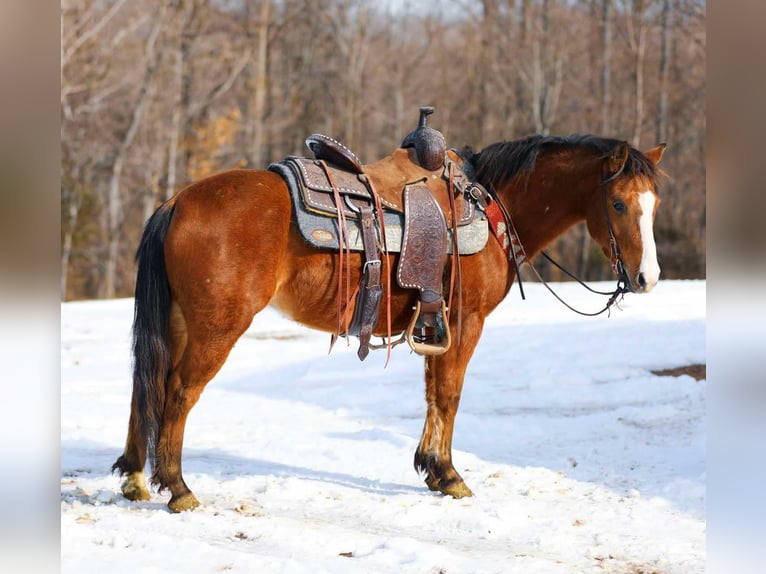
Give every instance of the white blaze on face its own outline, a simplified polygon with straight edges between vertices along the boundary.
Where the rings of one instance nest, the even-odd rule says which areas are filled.
[[[655,286],[659,279],[660,269],[657,259],[656,246],[653,234],[653,216],[656,198],[652,191],[646,191],[639,194],[639,204],[643,212],[640,217],[639,226],[642,242],[643,251],[639,269],[639,273],[643,275],[645,283],[644,291],[649,291]]]

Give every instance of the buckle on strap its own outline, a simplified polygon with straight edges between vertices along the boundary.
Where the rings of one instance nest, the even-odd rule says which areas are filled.
[[[363,274],[367,272],[368,266],[376,265],[380,267],[382,263],[380,259],[375,259],[373,260],[369,260],[364,262],[363,268],[362,271]]]
[[[484,187],[474,181],[465,192],[483,209],[485,209],[491,200],[491,197],[489,193]]]

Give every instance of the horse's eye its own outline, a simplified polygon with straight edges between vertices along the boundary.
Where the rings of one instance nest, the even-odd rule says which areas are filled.
[[[620,213],[625,213],[627,209],[626,205],[621,201],[620,200],[616,200],[613,202],[613,206],[616,211]]]

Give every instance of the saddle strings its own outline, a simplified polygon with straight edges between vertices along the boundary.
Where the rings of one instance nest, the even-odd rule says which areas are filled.
[[[345,213],[342,207],[342,203],[339,192],[329,169],[324,160],[317,160],[325,173],[332,189],[338,215],[339,260],[338,273],[338,286],[336,300],[337,324],[336,333],[332,334],[329,352],[331,351],[339,336],[343,331],[348,341],[349,318],[348,314],[349,302],[348,296],[350,291],[350,247],[347,236],[347,229]],[[345,309],[342,303],[344,293],[343,288],[344,260],[345,258],[345,266],[349,272],[346,275],[346,301]]]
[[[350,303],[355,298],[360,286],[356,286],[354,292],[350,294],[350,254],[351,250],[347,235],[347,222],[339,191],[329,169],[324,160],[318,160],[329,181],[338,212],[339,226],[340,261],[336,307],[338,322],[336,333],[331,336],[330,352],[340,335],[344,331],[347,339],[350,320]],[[379,223],[386,269],[386,296],[387,358],[384,368],[390,360],[391,350],[396,343],[392,343],[391,300],[391,264],[388,254],[387,242],[383,212],[380,197],[371,181],[365,174],[361,174],[374,200],[376,213]],[[343,268],[344,259],[347,270],[345,294],[343,290]],[[342,302],[344,293],[346,301],[345,307]],[[371,349],[379,346],[369,345]]]

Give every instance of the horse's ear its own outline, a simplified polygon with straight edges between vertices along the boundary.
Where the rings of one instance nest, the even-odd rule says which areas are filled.
[[[661,143],[661,144],[643,153],[649,159],[656,165],[659,163],[664,153],[664,151],[667,145],[666,143]]]
[[[628,158],[629,152],[629,147],[627,142],[619,142],[609,156],[605,164],[606,172],[606,176],[610,177],[620,172],[623,168]]]

